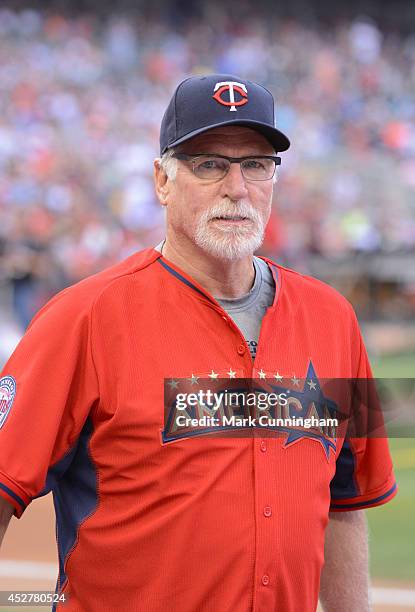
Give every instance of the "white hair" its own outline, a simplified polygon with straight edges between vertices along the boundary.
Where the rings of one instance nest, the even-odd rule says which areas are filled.
[[[177,159],[173,157],[174,151],[173,148],[167,150],[159,159],[160,166],[161,168],[170,180],[174,181],[176,177],[177,171]]]
[[[280,166],[276,166],[274,175],[273,176],[272,180],[273,184],[277,183],[280,177]]]

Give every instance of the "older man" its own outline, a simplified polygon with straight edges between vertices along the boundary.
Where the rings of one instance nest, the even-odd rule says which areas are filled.
[[[363,509],[389,501],[396,491],[387,442],[382,439],[337,439],[325,430],[286,430],[270,438],[265,431],[243,437],[219,426],[217,434],[171,424],[178,404],[165,405],[166,393],[197,388],[200,381],[256,380],[292,394],[289,409],[319,405],[317,399],[309,400],[323,378],[366,378],[372,376],[356,318],[348,301],[327,285],[252,254],[260,247],[269,215],[279,159],[277,153],[289,148],[289,140],[275,127],[273,96],[260,85],[227,74],[188,78],[178,86],[163,118],[160,137],[161,157],[154,164],[156,193],[167,214],[166,240],[60,293],[40,311],[2,373],[0,427],[0,512],[3,532],[13,511],[18,518],[32,499],[52,490],[56,511],[60,568],[57,591],[69,596],[66,611],[137,610],[190,612],[315,611],[319,595],[326,611],[363,612],[368,609],[367,539]]]

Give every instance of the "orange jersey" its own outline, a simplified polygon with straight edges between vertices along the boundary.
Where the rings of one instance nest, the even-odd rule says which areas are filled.
[[[164,419],[164,379],[180,387],[181,381],[212,376],[285,381],[289,384],[302,377],[371,377],[371,371],[354,312],[348,301],[328,285],[268,261],[277,284],[275,300],[263,319],[255,362],[239,329],[212,296],[203,287],[153,249],[146,249],[118,264],[59,293],[38,313],[2,372],[0,386],[0,494],[13,505],[18,518],[33,499],[52,490],[56,509],[59,561],[58,591],[69,594],[69,603],[56,609],[71,612],[115,611],[236,612],[280,610],[310,612],[316,610],[324,551],[324,534],[329,511],[361,509],[387,502],[397,492],[386,439],[328,440],[311,435],[271,437],[179,436],[170,442]]]

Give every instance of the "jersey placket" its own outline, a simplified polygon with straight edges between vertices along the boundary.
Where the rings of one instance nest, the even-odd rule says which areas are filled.
[[[276,589],[277,578],[276,574],[278,550],[277,531],[275,524],[277,509],[277,502],[274,487],[269,485],[276,476],[276,438],[269,438],[259,437],[253,429],[252,438],[253,479],[255,506],[254,510],[255,518],[254,566],[252,592],[252,612],[266,612],[276,609],[277,594]],[[256,357],[252,360],[246,341],[240,329],[222,306],[207,292],[201,287],[191,285],[185,277],[186,285],[195,292],[196,298],[204,301],[207,307],[215,310],[222,319],[236,333],[235,358],[238,366],[244,373],[245,378],[251,382],[256,368],[256,363],[260,354],[261,340],[264,336],[263,327],[267,318],[268,310],[262,322]],[[279,292],[277,288],[274,304],[269,308],[275,308]],[[271,265],[271,270],[277,287],[278,283],[274,270]],[[182,275],[175,270],[175,276],[180,280]],[[167,267],[164,261],[162,266]]]
[[[277,440],[273,437],[262,437],[254,429],[253,446],[256,528],[256,545],[253,599],[252,612],[266,612],[277,609],[277,559],[279,552],[276,523],[278,510],[275,482],[277,476],[276,446]],[[279,284],[274,267],[270,266],[275,283],[276,291],[273,305],[268,309],[262,320],[256,355],[253,364],[253,375],[259,371],[256,365],[261,358],[261,351],[264,341],[267,336],[266,329],[269,311],[275,308],[279,297]]]
[[[275,493],[275,487],[271,484],[277,476],[276,463],[276,438],[262,437],[253,429],[252,438],[253,460],[253,475],[255,506],[255,529],[256,539],[255,544],[252,612],[266,612],[276,609],[277,596],[276,587],[277,578],[276,574],[278,550],[278,540],[275,522],[277,514],[277,501]],[[222,318],[239,336],[240,341],[235,348],[244,372],[249,372],[250,382],[256,369],[255,364],[260,353],[262,328],[266,320],[265,314],[261,327],[261,332],[258,344],[257,357],[253,361],[241,331],[233,320],[220,305],[210,303],[209,306],[215,309]]]

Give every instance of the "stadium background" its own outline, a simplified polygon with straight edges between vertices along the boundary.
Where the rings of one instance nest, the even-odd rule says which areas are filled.
[[[163,236],[163,216],[152,189],[152,159],[158,154],[157,143],[160,119],[175,84],[190,73],[227,72],[263,82],[276,96],[278,125],[289,135],[293,146],[284,156],[271,220],[262,251],[283,264],[325,280],[347,295],[357,311],[376,376],[415,379],[415,4],[411,2],[352,1],[335,3],[292,0],[288,6],[266,0],[230,2],[118,2],[116,14],[110,2],[61,0],[37,2],[0,2],[0,363],[4,363],[36,310],[57,291],[141,248],[156,244]],[[376,587],[376,610],[415,610],[415,542],[412,518],[415,511],[415,441],[410,437],[390,440],[401,494],[386,507],[368,511],[371,546],[371,571]],[[0,555],[0,588],[54,588],[54,531],[50,499],[35,501],[20,522],[13,520]]]

